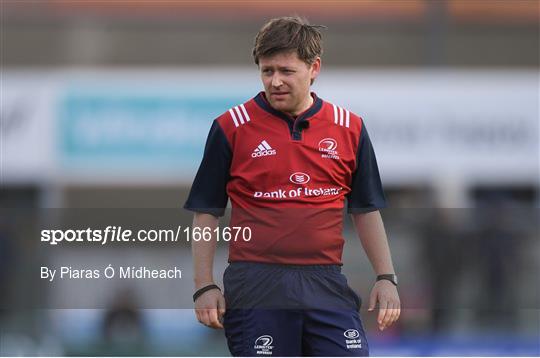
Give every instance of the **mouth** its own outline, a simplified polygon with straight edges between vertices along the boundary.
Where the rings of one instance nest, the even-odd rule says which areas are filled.
[[[281,97],[285,96],[289,94],[288,92],[273,92],[272,91],[271,96],[276,97]]]

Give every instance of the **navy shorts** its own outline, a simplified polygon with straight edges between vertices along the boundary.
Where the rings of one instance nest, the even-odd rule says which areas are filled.
[[[304,266],[236,262],[229,265],[224,274],[224,292],[227,308],[223,322],[230,352],[234,356],[369,356],[369,348],[359,314],[361,300],[348,285],[339,265],[316,265]]]

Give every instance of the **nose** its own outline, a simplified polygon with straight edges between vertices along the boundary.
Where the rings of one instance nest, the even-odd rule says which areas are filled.
[[[283,83],[279,76],[280,75],[274,74],[272,78],[272,83],[271,81],[272,86],[277,88],[281,86]]]

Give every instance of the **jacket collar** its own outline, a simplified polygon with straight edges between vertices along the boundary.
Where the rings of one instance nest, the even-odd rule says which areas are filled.
[[[295,121],[295,118],[283,112],[277,110],[272,107],[267,100],[264,91],[262,91],[254,97],[254,101],[264,110],[269,113],[273,115],[288,121]],[[314,100],[312,105],[305,111],[300,114],[296,119],[300,121],[308,120],[311,117],[318,113],[322,107],[323,101],[313,92],[311,92],[311,96],[312,96]]]

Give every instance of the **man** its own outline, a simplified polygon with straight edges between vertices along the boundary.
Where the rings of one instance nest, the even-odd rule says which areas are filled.
[[[229,265],[224,275],[225,297],[214,283],[212,268],[216,242],[193,242],[196,316],[201,323],[214,328],[224,328],[231,353],[236,356],[274,355],[279,356],[360,356],[369,354],[366,338],[359,315],[360,299],[350,288],[340,271],[343,245],[342,224],[345,199],[363,246],[378,278],[371,292],[369,310],[379,307],[378,323],[381,331],[398,319],[400,312],[397,282],[379,209],[386,206],[373,149],[362,119],[345,109],[322,100],[309,90],[320,71],[322,52],[320,26],[313,26],[297,16],[270,20],[257,34],[253,51],[254,60],[259,67],[264,90],[252,99],[225,112],[214,121],[207,141],[204,156],[185,207],[195,212],[193,227],[215,229],[230,197],[232,207],[231,226],[249,227],[252,233],[251,240],[230,241],[229,246]]]

